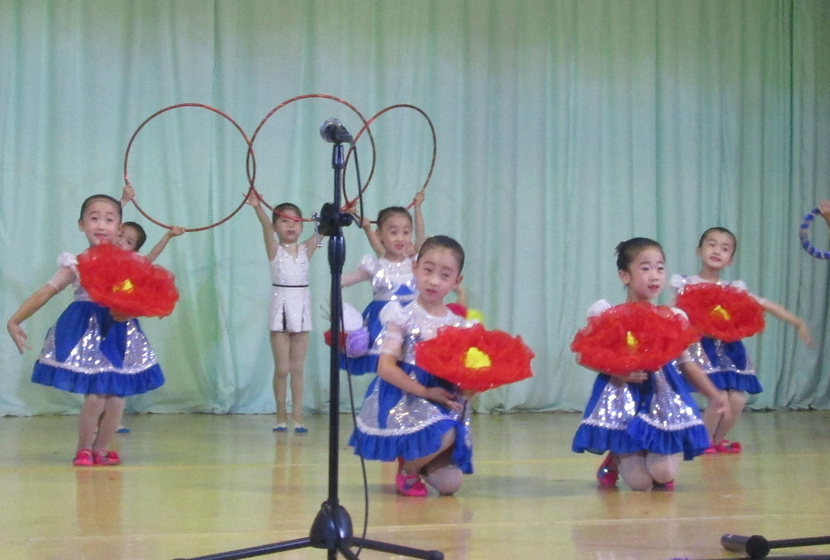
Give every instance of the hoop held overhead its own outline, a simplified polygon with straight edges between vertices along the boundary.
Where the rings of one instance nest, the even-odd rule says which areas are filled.
[[[223,117],[231,123],[240,133],[248,146],[247,155],[247,173],[249,184],[249,191],[253,189],[256,175],[256,166],[255,155],[253,151],[252,141],[248,139],[247,135],[237,122],[225,113],[211,106],[199,103],[181,103],[166,107],[154,113],[142,122],[133,134],[128,143],[125,153],[123,169],[125,184],[130,184],[128,173],[129,155],[134,140],[145,125],[158,116],[168,111],[186,107],[193,107],[206,109]],[[217,226],[225,222],[235,215],[244,206],[247,196],[247,192],[241,203],[226,217],[212,224],[196,228],[185,228],[186,232],[203,231]],[[133,203],[138,211],[147,219],[153,223],[168,230],[173,228],[153,218],[140,206],[134,198]]]
[[[262,119],[251,137],[250,144],[249,156],[253,158],[253,145],[260,131],[268,120],[279,110],[292,103],[303,99],[316,98],[333,100],[346,106],[352,110],[360,119],[364,123],[364,127],[361,132],[368,127],[368,123],[359,110],[345,100],[326,94],[304,94],[289,99],[281,103],[275,107]],[[373,158],[372,166],[366,183],[367,187],[374,174],[376,161],[376,149],[373,137],[370,130],[369,133],[370,141],[372,146]],[[259,192],[257,191],[260,200],[270,211],[274,212],[274,208],[266,202]],[[254,180],[251,176],[251,169],[249,164],[247,170],[251,187],[255,191],[254,184]],[[303,221],[313,221],[309,219],[303,219]],[[255,165],[253,169],[255,175]]]
[[[815,208],[805,216],[799,228],[799,238],[802,246],[812,257],[823,260],[830,260],[830,251],[820,251],[813,246],[809,239],[808,231],[811,224],[814,220],[816,216],[820,214],[819,208]]]
[[[437,142],[435,130],[432,122],[428,115],[421,109],[416,106],[409,104],[395,104],[383,109],[369,119],[354,137],[354,143],[350,148],[346,156],[345,166],[348,166],[349,159],[356,143],[360,137],[364,132],[368,132],[371,138],[370,126],[376,119],[385,113],[394,109],[401,108],[407,108],[415,110],[425,118],[430,128],[433,144],[433,151],[431,165],[426,179],[419,191],[425,191],[431,179],[434,170],[437,154]],[[355,199],[349,200],[344,188],[343,196],[346,203],[344,208],[349,208],[353,206],[358,197],[364,193],[371,180],[371,174],[366,183],[359,192]],[[414,205],[412,201],[406,208],[409,209]],[[374,142],[372,139],[373,152],[374,154]],[[372,171],[374,173],[374,158]]]

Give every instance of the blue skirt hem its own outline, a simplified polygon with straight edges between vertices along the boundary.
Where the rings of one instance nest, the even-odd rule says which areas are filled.
[[[667,455],[682,453],[685,460],[691,460],[702,453],[710,444],[709,435],[704,426],[700,424],[677,430],[662,430],[654,427],[638,417],[633,420],[627,429],[633,438],[641,443],[641,449],[651,452]]]
[[[145,393],[162,386],[165,380],[160,366],[156,364],[138,374],[126,374],[110,371],[91,374],[85,374],[46,364],[36,361],[32,375],[32,382],[73,393],[82,394],[104,394],[122,397]]]
[[[644,448],[637,442],[624,430],[615,430],[582,423],[578,428],[572,443],[572,451],[579,453],[588,452],[601,455],[608,451],[621,454],[636,453]]]
[[[413,433],[401,435],[371,435],[356,431],[352,433],[348,444],[354,448],[355,453],[368,460],[394,461],[401,457],[408,462],[437,452],[440,448],[442,436],[451,429],[459,427],[459,423],[448,419],[439,421]],[[471,474],[473,470],[472,465],[472,451],[462,444],[464,435],[457,430],[453,454],[453,460],[464,474]]]
[[[750,394],[757,394],[763,391],[762,387],[756,375],[748,374],[742,374],[731,371],[721,371],[708,374],[708,377],[718,389],[723,390],[741,391]]]

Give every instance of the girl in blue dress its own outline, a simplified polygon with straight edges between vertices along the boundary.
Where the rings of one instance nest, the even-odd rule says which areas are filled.
[[[64,252],[59,258],[60,269],[50,281],[28,298],[8,321],[7,329],[21,354],[31,347],[20,324],[40,309],[55,295],[70,285],[74,286],[74,300],[48,332],[43,348],[34,367],[31,381],[58,389],[85,395],[78,421],[79,437],[73,464],[77,466],[115,465],[120,463],[120,456],[108,447],[121,421],[127,396],[144,393],[159,387],[165,382],[162,371],[146,337],[135,319],[111,315],[109,309],[93,302],[80,284],[75,256]],[[78,224],[91,246],[114,242],[121,226],[121,203],[108,195],[94,195],[84,200]]]
[[[425,237],[425,229],[421,208],[424,197],[423,192],[418,192],[413,201],[414,219],[404,207],[390,207],[382,209],[377,218],[377,229],[373,231],[370,221],[366,219],[360,224],[376,254],[362,257],[357,270],[342,274],[341,285],[346,287],[368,280],[372,285],[373,299],[363,311],[364,326],[368,331],[368,352],[364,355],[352,358],[342,357],[340,366],[354,376],[376,371],[381,342],[377,338],[382,329],[380,314],[385,305],[393,301],[405,306],[415,300],[417,294],[413,272],[413,257],[420,249]],[[413,230],[415,235],[414,245],[412,240]]]
[[[414,272],[418,294],[415,301],[406,306],[392,301],[381,310],[382,338],[376,378],[370,384],[350,444],[366,459],[399,462],[396,484],[398,493],[407,496],[427,496],[425,482],[443,495],[453,494],[459,489],[463,474],[472,473],[472,446],[469,424],[470,419],[469,394],[464,395],[453,385],[418,367],[415,362],[415,346],[417,342],[434,338],[442,326],[470,327],[473,323],[450,312],[444,304],[444,297],[460,284],[464,257],[463,248],[454,240],[445,236],[436,236],[425,240],[414,267]]]
[[[704,372],[718,389],[726,391],[731,413],[726,417],[711,406],[704,411],[703,418],[711,438],[711,443],[706,450],[706,454],[723,453],[740,453],[743,447],[737,442],[727,440],[726,436],[739,419],[745,406],[748,394],[756,394],[763,391],[751,360],[742,341],[728,342],[704,336],[700,342],[690,348],[691,358]],[[730,230],[720,227],[714,227],[706,230],[701,236],[696,253],[702,262],[699,274],[687,277],[676,275],[671,278],[671,286],[677,295],[685,286],[706,282],[725,285],[747,291],[746,284],[739,280],[728,282],[720,279],[721,272],[732,264],[736,248],[736,237]],[[808,346],[812,345],[811,335],[804,321],[780,305],[760,297],[752,295],[765,311],[795,327],[800,337]]]
[[[680,456],[689,461],[708,447],[708,436],[698,409],[688,391],[683,377],[713,401],[714,407],[726,411],[726,396],[715,388],[699,367],[684,355],[653,372],[636,371],[624,376],[613,376],[599,372],[582,420],[574,437],[572,448],[574,452],[609,453],[596,475],[601,486],[615,486],[619,475],[634,490],[673,489]],[[661,245],[652,239],[634,238],[619,244],[616,249],[618,274],[627,291],[627,302],[650,302],[658,297],[665,284],[665,258]],[[607,301],[601,300],[589,308],[589,315],[598,315],[612,306]]]

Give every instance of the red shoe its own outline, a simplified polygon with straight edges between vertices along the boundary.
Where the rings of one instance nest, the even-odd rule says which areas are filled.
[[[88,449],[80,449],[76,454],[72,462],[74,466],[92,466],[94,463],[93,454],[92,450]]]
[[[419,475],[406,475],[401,472],[396,475],[396,480],[397,492],[403,496],[418,497],[423,497],[427,496],[428,492]]]
[[[741,453],[742,449],[741,445],[737,442],[730,442],[727,440],[722,440],[716,444],[715,447],[719,453],[725,453],[734,454]]]
[[[609,452],[597,471],[596,477],[600,487],[605,488],[610,488],[615,487],[619,476],[618,468],[614,460],[614,453]]]
[[[709,455],[713,454],[717,454],[719,452],[715,444],[710,442],[710,446],[703,451],[703,454]]]
[[[94,464],[98,466],[112,466],[117,465],[121,463],[120,458],[117,452],[113,451],[99,451],[94,453]]]
[[[661,483],[655,482],[653,484],[652,491],[674,491],[674,480],[665,483]]]

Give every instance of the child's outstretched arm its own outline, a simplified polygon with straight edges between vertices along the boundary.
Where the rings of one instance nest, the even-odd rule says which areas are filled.
[[[825,199],[821,201],[818,207],[820,214],[824,219],[827,224],[828,228],[830,228],[830,199]]]
[[[419,252],[426,238],[425,229],[425,225],[421,207],[425,197],[425,192],[422,190],[417,192],[413,200],[414,212],[414,226],[415,240],[414,247],[416,255]]]
[[[57,289],[49,283],[38,290],[28,298],[7,322],[7,329],[19,352],[23,354],[26,349],[32,349],[28,342],[28,337],[20,325],[23,321],[27,319],[44,306],[52,297],[58,293]]]
[[[275,230],[271,221],[262,207],[261,202],[256,192],[250,191],[245,201],[247,204],[253,207],[262,226],[265,246],[269,261],[275,258],[278,248],[278,243]]]
[[[699,365],[689,359],[678,363],[680,369],[692,387],[705,396],[709,401],[709,406],[713,407],[713,410],[727,419],[731,418],[731,408],[730,408],[727,394],[716,387]]]
[[[361,218],[357,213],[357,211],[354,207],[351,212],[355,217],[359,224],[377,257],[382,257],[386,251],[372,226],[371,220],[365,217]]]
[[[321,237],[315,229],[315,232],[305,240],[301,243],[305,246],[308,258],[310,259],[314,252],[319,248],[321,241]]]
[[[342,274],[341,279],[341,287],[347,287],[361,282],[370,280],[373,275],[361,267],[357,268],[359,269]]]
[[[773,302],[766,300],[762,300],[761,303],[765,310],[777,318],[790,324],[796,328],[800,337],[806,345],[812,347],[813,342],[808,328],[802,319],[789,311],[782,306]]]
[[[178,226],[172,226],[146,256],[146,257],[150,262],[154,262],[155,260],[162,252],[173,237],[179,236],[185,233],[185,229]]]
[[[129,182],[123,187],[120,201],[122,209],[133,200],[135,195],[135,190]]]
[[[467,297],[466,290],[460,282],[453,291],[455,292],[457,297],[455,303],[462,306],[466,308],[467,306]]]

